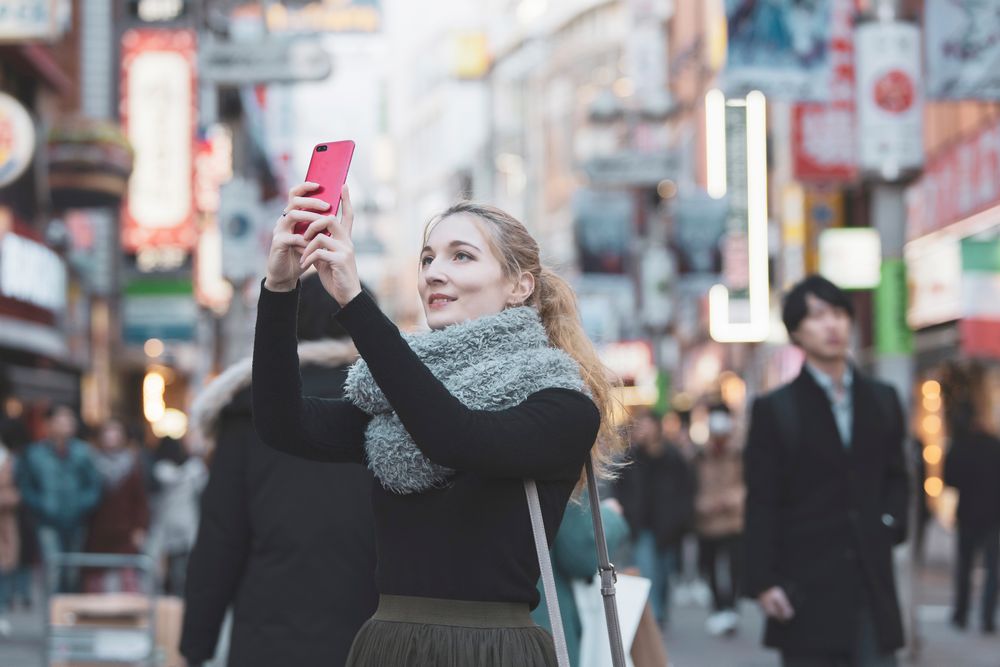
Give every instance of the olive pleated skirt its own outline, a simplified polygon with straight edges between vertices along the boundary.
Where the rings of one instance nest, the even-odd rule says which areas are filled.
[[[556,667],[557,663],[552,636],[533,622],[526,604],[450,600],[430,598],[381,595],[375,615],[364,624],[356,636],[346,663],[347,667]]]

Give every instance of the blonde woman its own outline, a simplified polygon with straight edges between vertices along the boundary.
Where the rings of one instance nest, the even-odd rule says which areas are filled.
[[[259,306],[253,368],[253,412],[259,436],[272,447],[304,458],[364,463],[378,478],[372,495],[377,543],[379,608],[357,634],[347,664],[354,667],[412,665],[553,666],[556,659],[551,636],[532,622],[528,611],[537,605],[539,570],[522,480],[536,479],[550,546],[589,456],[602,468],[618,445],[610,421],[609,387],[600,361],[581,327],[573,292],[566,282],[541,265],[538,246],[522,224],[498,209],[463,202],[435,217],[427,227],[419,260],[419,292],[431,332],[404,337],[360,288],[351,239],[353,213],[346,187],[341,218],[327,215],[327,204],[308,195],[317,185],[306,182],[291,189],[287,210],[276,224]],[[336,317],[353,338],[362,358],[349,372],[344,401],[301,397],[294,327],[299,276],[313,266],[326,289],[343,308]],[[299,222],[309,224],[303,236],[291,232]]]

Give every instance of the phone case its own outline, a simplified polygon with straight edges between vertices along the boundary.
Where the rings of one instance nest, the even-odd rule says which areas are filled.
[[[346,181],[347,175],[355,147],[355,143],[351,140],[321,143],[315,146],[312,155],[305,180],[319,184],[319,188],[311,192],[307,196],[323,200],[332,205],[327,214],[336,215],[339,209],[342,188]],[[294,229],[295,233],[302,234],[309,225],[305,223],[297,223]]]

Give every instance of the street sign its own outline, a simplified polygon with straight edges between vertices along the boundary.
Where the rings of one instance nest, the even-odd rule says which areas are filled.
[[[293,37],[269,37],[260,40],[250,41],[225,42],[208,39],[203,40],[200,55],[200,75],[203,81],[231,86],[323,80],[332,73],[332,59],[318,39],[300,36]]]
[[[629,186],[656,185],[661,181],[667,179],[676,179],[681,171],[681,160],[678,153],[671,151],[662,151],[647,153],[632,151],[623,151],[610,156],[594,158],[584,162],[583,166],[592,186]]]
[[[190,341],[194,339],[198,313],[191,278],[169,279],[141,278],[126,284],[122,312],[123,338],[128,344],[140,344],[151,338],[167,340]]]

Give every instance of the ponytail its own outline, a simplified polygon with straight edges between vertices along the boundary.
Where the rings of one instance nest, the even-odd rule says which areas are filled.
[[[597,439],[591,451],[594,468],[597,475],[607,478],[613,477],[617,457],[624,448],[623,441],[614,424],[615,403],[613,375],[600,359],[596,349],[583,328],[574,291],[566,280],[548,268],[542,265],[531,302],[538,310],[550,342],[553,346],[563,350],[579,364],[582,376],[601,415],[601,423]],[[586,483],[586,475],[582,475],[576,489],[582,489]]]

